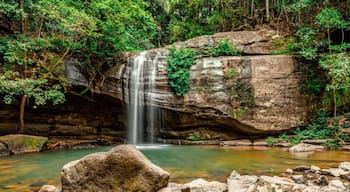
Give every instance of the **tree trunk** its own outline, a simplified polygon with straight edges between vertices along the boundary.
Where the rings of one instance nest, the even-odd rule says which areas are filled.
[[[251,18],[253,18],[254,14],[254,0],[251,0]]]
[[[26,32],[27,19],[25,15],[24,8],[24,2],[23,0],[19,0],[19,9],[22,9],[23,13],[22,12],[21,24],[21,28],[22,34],[25,34]]]
[[[337,115],[337,103],[336,92],[336,88],[334,87],[332,88],[333,94],[333,103],[334,107],[333,105],[334,109],[333,107],[333,114],[335,118]],[[335,83],[334,76],[332,79],[332,83],[334,86]]]
[[[269,24],[270,17],[269,12],[269,0],[265,0],[266,15],[266,20]]]
[[[19,133],[21,133],[21,135],[24,131],[24,113],[26,100],[26,96],[27,95],[23,94],[21,100],[20,107],[20,111],[19,126]]]

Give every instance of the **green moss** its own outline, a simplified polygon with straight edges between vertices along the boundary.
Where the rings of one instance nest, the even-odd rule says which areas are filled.
[[[234,69],[230,69],[225,75],[226,77],[232,79],[230,78],[234,78],[238,76],[239,74],[239,72],[238,71]]]
[[[199,132],[195,132],[191,134],[189,134],[189,136],[187,138],[188,140],[193,141],[197,141],[202,140],[202,137],[200,133]]]
[[[36,139],[29,138],[25,138],[24,140],[25,146],[32,148],[34,148],[43,144],[44,141]]]
[[[290,53],[292,52],[292,48],[294,43],[294,38],[292,37],[277,37],[279,38],[274,38],[272,41],[272,46],[274,55],[275,54],[285,54]]]

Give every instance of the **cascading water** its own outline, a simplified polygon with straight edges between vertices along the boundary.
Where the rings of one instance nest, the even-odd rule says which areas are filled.
[[[147,59],[147,51],[139,53],[135,56],[130,64],[131,69],[130,73],[129,82],[129,95],[128,118],[128,143],[137,144],[154,143],[154,136],[157,125],[158,108],[154,104],[154,97],[156,89],[155,85],[157,72],[157,56],[152,60]],[[148,134],[147,141],[145,141],[144,136],[145,131]]]

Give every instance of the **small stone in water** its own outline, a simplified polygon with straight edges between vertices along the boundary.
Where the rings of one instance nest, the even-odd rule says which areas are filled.
[[[310,170],[310,167],[305,165],[300,165],[302,166],[298,166],[293,169],[293,171],[300,172],[307,171],[305,170]]]
[[[325,176],[323,175],[319,177],[318,180],[315,181],[315,183],[321,186],[325,186],[328,185],[329,181],[328,183],[328,178]]]
[[[286,172],[288,174],[293,174],[293,170],[291,169],[286,169],[285,173]]]
[[[311,164],[310,170],[315,173],[319,172],[321,169],[319,167],[312,165]]]

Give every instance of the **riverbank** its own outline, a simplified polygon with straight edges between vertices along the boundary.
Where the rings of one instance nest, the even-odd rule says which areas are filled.
[[[0,136],[0,156],[15,155],[26,153],[56,150],[81,149],[108,146],[112,146],[125,143],[125,141],[118,140],[118,141],[108,137],[103,137],[96,139],[74,139],[53,137],[53,138],[29,135],[17,134]],[[221,141],[216,139],[208,140],[195,140],[173,139],[158,139],[157,142],[161,144],[184,145],[203,145],[226,146],[245,146],[268,147],[278,147],[291,150],[291,152],[299,152],[316,151],[329,150],[326,145],[330,141],[325,139],[313,140],[303,140],[298,144],[293,146],[287,141],[274,142],[273,144],[269,143],[268,139],[242,139]],[[341,146],[336,150],[345,151],[350,151],[350,142],[346,142],[343,146]]]

